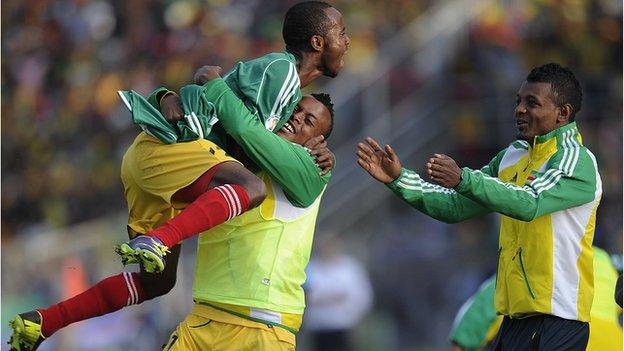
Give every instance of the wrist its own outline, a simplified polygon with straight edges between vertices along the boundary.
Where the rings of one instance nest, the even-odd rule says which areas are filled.
[[[388,185],[395,184],[400,180],[404,173],[404,169],[402,168],[400,168],[399,172],[394,175],[390,175],[391,180],[385,184]]]
[[[469,173],[470,171],[466,168],[462,168],[462,169],[459,175],[459,182],[452,188],[459,192],[464,188],[467,182],[467,180],[469,177]]]

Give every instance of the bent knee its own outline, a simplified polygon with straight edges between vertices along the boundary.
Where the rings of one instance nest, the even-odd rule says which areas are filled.
[[[168,294],[172,290],[176,283],[176,276],[168,276],[160,274],[148,273],[141,272],[141,278],[142,286],[144,291],[146,300],[152,299],[158,297]]]
[[[236,162],[226,162],[220,166],[210,183],[210,188],[226,184],[235,184],[243,187],[249,198],[249,209],[258,206],[266,197],[267,191],[264,182],[241,164]]]
[[[250,208],[254,208],[264,201],[267,195],[267,191],[266,186],[262,180],[257,177],[253,177],[256,178],[252,180],[247,184],[243,185],[247,191],[250,201]]]

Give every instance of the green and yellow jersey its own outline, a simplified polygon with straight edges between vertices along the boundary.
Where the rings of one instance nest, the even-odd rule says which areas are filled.
[[[615,302],[613,296],[618,273],[614,267],[607,252],[594,246],[594,258],[593,262],[595,279],[594,284],[595,293],[591,310],[590,332],[587,351],[611,350],[615,351],[622,350],[622,328],[619,323],[619,316],[622,310]],[[502,322],[502,316],[497,316],[494,306],[494,293],[496,281],[496,276],[492,276],[481,285],[476,293],[465,302],[457,313],[450,335],[450,340],[458,344],[465,350],[480,350],[494,341]]]
[[[247,155],[264,170],[259,175],[267,187],[267,197],[261,205],[201,235],[198,241],[198,254],[195,273],[194,296],[195,300],[240,316],[273,324],[293,332],[298,331],[305,304],[304,292],[302,286],[305,281],[305,269],[309,260],[316,219],[319,207],[321,195],[330,176],[321,176],[314,160],[304,148],[266,131],[263,125],[249,112],[223,80],[218,79],[207,83],[203,88],[207,98],[218,106],[223,127],[243,149]]]
[[[517,141],[501,152],[487,165],[479,170],[464,168],[461,174],[461,181],[455,189],[449,189],[426,182],[415,172],[403,168],[400,177],[388,185],[396,194],[424,213],[446,222],[456,222],[490,212],[502,213],[499,240],[499,256],[495,302],[498,313],[517,318],[540,313],[549,314],[572,320],[589,321],[593,294],[592,246],[597,209],[602,193],[601,181],[594,155],[583,145],[575,121],[544,135],[535,137],[532,143]]]
[[[303,146],[290,142],[268,131],[265,124],[241,101],[224,79],[216,79],[202,86],[187,86],[180,92],[183,105],[196,116],[206,117],[200,125],[209,119],[208,109],[214,109],[219,116],[219,122],[224,129],[263,171],[259,175],[267,187],[267,197],[261,205],[201,235],[198,241],[198,254],[195,272],[194,301],[247,319],[277,326],[294,333],[299,329],[305,304],[302,286],[305,281],[305,268],[309,260],[316,219],[322,193],[331,175],[321,176],[314,159]],[[140,118],[145,125],[163,118],[161,114],[153,114],[153,104],[140,103],[138,96],[124,95],[128,100],[135,119]],[[158,150],[196,142],[163,145]]]

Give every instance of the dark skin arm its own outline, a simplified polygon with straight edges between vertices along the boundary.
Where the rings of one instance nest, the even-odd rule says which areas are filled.
[[[366,143],[358,143],[357,148],[358,164],[377,180],[384,183],[390,183],[399,177],[401,172],[401,164],[399,158],[391,147],[386,144],[383,149],[377,141],[367,136]],[[461,180],[461,169],[452,158],[443,154],[434,154],[434,157],[430,158],[426,165],[429,178],[436,184],[449,188],[453,188],[458,185]]]
[[[334,166],[334,156],[327,146],[327,143],[322,136],[318,136],[307,141],[303,146],[306,147],[311,155],[316,157],[316,162],[321,170],[321,175],[327,174]],[[161,111],[168,122],[174,123],[182,119],[184,114],[181,105],[180,99],[177,95],[171,94],[164,97],[161,104]],[[220,78],[222,72],[222,68],[218,66],[201,66],[195,73],[193,77],[193,82],[199,85],[203,85],[207,82],[214,79]]]

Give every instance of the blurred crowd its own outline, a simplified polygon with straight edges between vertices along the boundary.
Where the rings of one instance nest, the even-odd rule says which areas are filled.
[[[146,94],[159,85],[177,88],[188,82],[195,69],[204,64],[217,64],[227,69],[240,60],[259,56],[267,52],[283,50],[281,28],[284,12],[296,1],[264,2],[256,0],[238,1],[216,0],[202,1],[38,0],[34,1],[3,1],[2,6],[2,229],[5,236],[47,227],[60,227],[117,211],[124,207],[118,172],[120,159],[136,132],[126,111],[121,106],[115,91],[119,89],[132,89]],[[338,4],[347,17],[357,57],[367,57],[380,43],[414,18],[424,4],[414,5],[409,1],[395,1],[392,7],[373,1],[343,1]]]
[[[282,49],[281,26],[284,13],[295,1],[223,0],[185,1],[113,0],[15,0],[2,2],[2,103],[1,107],[2,193],[2,243],[126,210],[118,171],[122,155],[138,131],[115,94],[118,89],[132,89],[145,94],[162,84],[176,89],[188,82],[197,66],[215,63],[227,70],[239,61]],[[586,145],[596,154],[605,192],[599,209],[595,244],[613,253],[622,251],[622,3],[618,0],[492,0],[466,30],[466,36],[443,75],[437,77],[447,89],[443,95],[453,114],[443,149],[463,165],[480,168],[514,137],[513,110],[516,92],[531,67],[553,61],[572,68],[582,84],[584,95],[583,108],[577,119]],[[392,218],[363,244],[358,231],[373,228],[366,220],[344,239],[344,249],[361,257],[368,268],[375,297],[374,318],[364,321],[367,333],[358,340],[387,340],[395,349],[410,350],[419,345],[442,346],[456,309],[495,268],[495,256],[483,253],[496,251],[497,227],[495,215],[450,227],[424,217],[393,199],[381,211]],[[347,58],[347,72],[364,75],[383,53],[382,48],[401,29],[416,19],[437,2],[404,0],[380,1],[342,0],[333,2],[342,12],[352,41]],[[30,305],[51,303],[62,297],[53,271],[38,276],[36,286],[9,275],[8,268],[24,269],[3,260],[3,297],[31,296],[27,303],[2,306],[15,310]],[[390,101],[398,101],[423,83],[414,62],[408,60],[390,71]],[[118,267],[105,273],[86,262],[86,281],[95,282]],[[405,165],[419,168],[428,155],[419,154]],[[335,133],[334,146],[358,131]],[[338,116],[358,124],[356,115]],[[155,326],[162,337],[168,335],[163,326]],[[107,260],[103,254],[91,257],[87,260]],[[391,332],[377,326],[395,325]],[[37,278],[37,269],[27,275]]]

